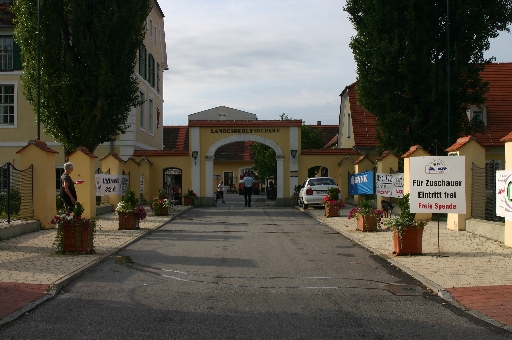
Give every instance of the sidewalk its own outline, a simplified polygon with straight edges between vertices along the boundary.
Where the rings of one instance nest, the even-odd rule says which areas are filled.
[[[118,223],[117,214],[113,212],[98,216],[98,222],[99,228],[96,232],[94,242],[95,254],[85,255],[62,255],[56,254],[52,246],[56,233],[56,229],[42,230],[0,241],[0,326],[13,320],[43,301],[53,296],[60,288],[90,267],[146,234],[166,223],[190,208],[189,206],[176,206],[169,216],[155,216],[148,205],[145,209],[148,213],[146,219],[140,222],[140,229],[134,230],[118,230]]]
[[[392,232],[388,231],[376,232],[363,232],[356,230],[356,220],[347,218],[351,207],[347,206],[340,211],[340,217],[325,218],[324,210],[316,209],[309,209],[305,211],[314,218],[385,259],[417,279],[444,299],[473,315],[481,319],[508,330],[512,332],[512,262],[512,248],[505,247],[502,243],[492,240],[464,231],[452,231],[447,229],[446,222],[439,222],[439,250],[438,246],[438,221],[431,221],[425,228],[423,234],[423,254],[419,256],[396,256],[392,254],[393,249]]]

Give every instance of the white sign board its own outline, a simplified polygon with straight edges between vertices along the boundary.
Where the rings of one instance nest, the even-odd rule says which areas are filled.
[[[496,172],[496,215],[503,217],[507,220],[512,221],[512,170],[502,170]]]
[[[435,156],[427,156],[423,157],[410,157],[410,211],[413,213],[457,213],[462,214],[466,213],[465,180],[465,157]]]
[[[393,197],[403,197],[403,188],[404,178],[403,173],[390,174],[382,173],[376,173],[376,196]]]
[[[123,195],[128,185],[128,180],[129,180],[127,175],[121,175],[99,174],[95,174],[96,190],[96,196],[113,195]]]

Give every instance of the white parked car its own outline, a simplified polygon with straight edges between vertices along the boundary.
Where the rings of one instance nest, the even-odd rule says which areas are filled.
[[[339,188],[333,178],[327,177],[315,177],[306,179],[299,193],[299,205],[306,209],[311,205],[321,205],[322,201],[327,194],[327,190],[330,188],[337,188],[339,193]]]

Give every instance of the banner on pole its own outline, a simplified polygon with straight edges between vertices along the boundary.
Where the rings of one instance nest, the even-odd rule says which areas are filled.
[[[404,183],[404,177],[403,173],[388,174],[384,173],[376,173],[376,195],[386,197],[403,197]]]
[[[373,171],[365,172],[354,174],[349,175],[349,195],[371,194],[375,193],[374,192],[374,180]]]
[[[504,218],[509,221],[512,221],[512,170],[501,170],[496,172],[496,215]]]
[[[96,190],[96,196],[113,195],[123,195],[128,185],[128,181],[129,179],[127,175],[122,175],[100,174],[95,174]]]

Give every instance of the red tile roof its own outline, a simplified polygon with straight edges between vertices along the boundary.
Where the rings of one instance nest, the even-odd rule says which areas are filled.
[[[115,152],[112,152],[108,154],[99,160],[101,161],[108,157],[109,156],[111,156],[118,160],[118,161],[123,162],[124,162],[124,160],[118,156],[119,155]]]
[[[163,135],[163,149],[166,150],[184,151],[188,151],[189,147],[189,128],[186,126],[164,126]]]
[[[444,151],[455,151],[457,150],[467,143],[472,140],[476,140],[476,138],[471,136],[464,136],[466,137],[462,137],[458,138],[456,142]]]
[[[390,151],[391,150],[387,150],[383,152],[382,155],[377,158],[377,160],[381,160],[388,156],[389,155],[393,156],[397,158],[399,157],[397,156]]]
[[[512,131],[512,63],[493,63],[486,66],[484,70],[481,74],[482,79],[489,82],[489,91],[486,95],[486,104],[487,124],[484,134],[475,134],[477,142],[485,148],[494,147],[501,147],[505,144],[501,139]],[[370,114],[359,105],[357,101],[357,93],[356,89],[357,81],[345,88],[342,94],[348,91],[351,114],[354,133],[355,147],[374,147],[378,145],[375,139],[375,133],[376,117]]]
[[[406,158],[410,156],[411,154],[420,149],[423,149],[423,147],[419,145],[415,145],[410,147],[409,151],[402,155],[402,158]],[[431,154],[424,150],[426,153],[430,155]]]
[[[44,151],[52,153],[57,153],[58,155],[58,152],[48,147],[46,143],[44,141],[38,140],[30,140],[27,145],[23,147],[23,148],[16,152],[18,154],[30,145],[34,145],[40,149]]]
[[[357,82],[355,82],[348,86],[347,86],[343,92],[348,91],[348,95],[350,106],[351,115],[355,147],[357,148],[372,147],[377,147],[378,144],[375,138],[376,132],[376,117],[365,110],[359,104],[357,98],[357,89],[356,91]]]
[[[487,124],[484,134],[476,134],[475,136],[478,142],[484,147],[489,148],[489,147],[504,146],[504,142],[500,140],[512,131],[512,63],[494,63],[486,65],[485,69],[481,74],[482,79],[489,82],[489,91],[486,95],[486,108]]]
[[[506,142],[512,141],[512,132],[508,134],[499,141]]]
[[[75,152],[80,151],[86,155],[92,158],[97,158],[97,156],[96,156],[92,153],[85,147],[77,147],[73,152],[68,155],[68,157],[75,153]]]
[[[337,142],[337,136],[339,129],[338,125],[308,125],[310,129],[319,131],[322,138],[322,144],[324,148],[331,144],[334,139],[335,136]]]

